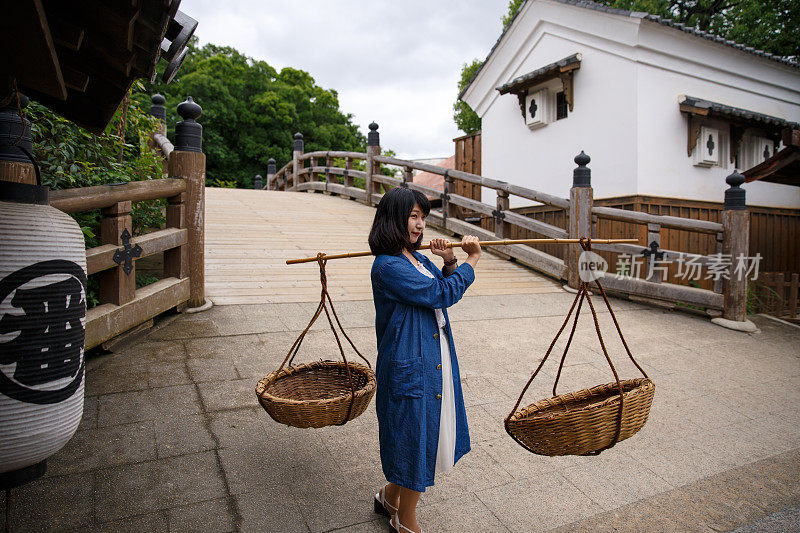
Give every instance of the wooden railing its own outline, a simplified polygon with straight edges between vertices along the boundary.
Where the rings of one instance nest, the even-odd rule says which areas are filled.
[[[656,275],[660,270],[650,268],[658,262],[679,258],[706,267],[720,258],[660,248],[660,234],[662,227],[716,236],[718,253],[734,258],[747,256],[748,248],[748,213],[744,208],[743,177],[736,172],[727,178],[730,187],[725,194],[725,209],[721,223],[669,216],[663,216],[593,205],[589,157],[582,153],[574,159],[578,165],[573,174],[573,185],[568,199],[474,174],[380,155],[380,146],[377,125],[371,124],[366,153],[325,151],[303,153],[303,135],[296,133],[292,160],[268,178],[265,189],[328,192],[362,200],[368,205],[376,205],[385,190],[395,187],[407,187],[441,199],[441,208],[431,211],[429,221],[439,227],[459,235],[472,234],[487,240],[510,238],[511,227],[522,228],[551,238],[614,237],[610,235],[597,235],[598,219],[622,221],[647,227],[646,241],[639,245],[612,244],[593,246],[595,250],[628,254],[642,259],[644,250],[651,248],[657,252],[648,256],[646,265],[653,273],[644,279],[632,276],[604,275],[604,286],[615,293],[702,308],[710,315],[737,322],[746,322],[747,280],[730,274],[729,279],[719,277],[711,290],[664,282]],[[579,287],[579,247],[570,247],[563,259],[526,245],[512,245],[499,248],[495,252],[522,262],[550,276],[565,281],[573,289]],[[563,228],[513,212],[509,208],[511,195],[533,201],[564,211],[567,227]],[[497,191],[496,203],[492,205],[453,193],[455,179]],[[426,171],[444,176],[444,191],[412,183],[412,170]],[[457,218],[458,212],[464,210],[492,217],[494,222],[494,232]],[[383,175],[381,166],[395,166],[401,173],[401,178]],[[350,170],[354,160],[363,160],[365,171]],[[353,177],[363,178],[364,188],[354,187]],[[335,166],[343,158],[345,169]]]
[[[101,245],[86,250],[87,275],[99,274],[99,304],[86,312],[86,349],[97,346],[135,327],[172,308],[197,308],[204,305],[204,223],[205,156],[200,150],[199,124],[195,122],[201,111],[197,104],[178,106],[178,111],[184,119],[176,128],[176,144],[172,144],[165,135],[165,124],[153,137],[151,145],[161,152],[167,165],[169,178],[109,185],[50,191],[51,206],[67,213],[101,209],[102,216],[100,233]],[[131,211],[133,202],[166,199],[166,227],[143,235],[133,236]],[[163,278],[136,290],[136,262],[141,259],[163,253]],[[160,117],[166,117],[165,108],[162,113],[151,108],[151,113]],[[154,107],[158,106],[154,97]]]

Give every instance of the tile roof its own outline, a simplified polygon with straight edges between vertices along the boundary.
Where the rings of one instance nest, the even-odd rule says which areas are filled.
[[[514,79],[510,82],[502,85],[496,88],[501,94],[512,92],[519,87],[527,85],[534,79],[555,76],[560,72],[562,67],[581,62],[581,54],[574,54],[550,64],[518,77]]]
[[[780,128],[787,127],[795,129],[800,129],[800,124],[776,117],[739,108],[690,96],[685,96],[679,103],[681,107],[690,107],[708,110],[710,114],[717,117],[737,119],[742,121]]]

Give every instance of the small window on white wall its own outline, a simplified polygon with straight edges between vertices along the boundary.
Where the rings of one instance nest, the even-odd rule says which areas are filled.
[[[746,170],[759,164],[773,156],[775,152],[775,147],[773,141],[764,137],[754,135],[750,135],[744,137],[740,154],[740,165],[742,170]]]
[[[525,109],[526,123],[530,129],[534,129],[539,128],[553,121],[553,107],[552,96],[547,88],[543,88],[527,95],[525,99]]]
[[[695,165],[705,167],[722,166],[723,162],[723,156],[722,158],[723,149],[721,137],[719,129],[707,126],[702,126],[697,141],[697,143],[693,152]]]
[[[693,161],[695,166],[708,168],[713,167],[727,167],[728,151],[728,136],[724,130],[716,125],[702,125],[700,129],[694,149],[692,152]]]

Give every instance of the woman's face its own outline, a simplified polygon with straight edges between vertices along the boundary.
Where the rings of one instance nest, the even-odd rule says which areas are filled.
[[[421,209],[419,205],[415,204],[408,218],[408,229],[409,239],[411,243],[415,243],[418,241],[424,230],[426,225],[425,221],[426,217]]]

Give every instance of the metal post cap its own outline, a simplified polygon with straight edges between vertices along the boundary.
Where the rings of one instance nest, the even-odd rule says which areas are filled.
[[[165,105],[166,101],[165,97],[163,95],[156,93],[151,96],[151,106],[149,114],[164,122],[166,121],[166,109]]]
[[[746,191],[740,186],[746,181],[745,177],[736,170],[726,177],[726,183],[731,186],[725,191],[724,206],[725,210],[746,210]]]
[[[573,187],[591,187],[591,170],[585,166],[592,160],[583,150],[574,158],[574,162],[579,166],[573,170]]]
[[[368,146],[379,146],[380,144],[379,134],[377,130],[379,128],[378,124],[373,121],[368,126],[369,130],[368,137]]]
[[[294,151],[298,151],[302,152],[304,149],[304,144],[303,135],[299,132],[298,132],[293,135],[294,141]]]
[[[276,161],[272,158],[268,159],[267,172],[269,174],[275,174],[276,170]]]
[[[202,114],[202,107],[194,101],[192,96],[188,96],[186,101],[178,104],[177,109],[178,114],[186,121],[196,121]]]
[[[182,151],[202,152],[202,125],[195,121],[202,115],[202,110],[201,106],[194,102],[192,97],[188,96],[186,101],[180,103],[177,107],[177,112],[184,120],[177,123],[175,127],[175,150]]]

